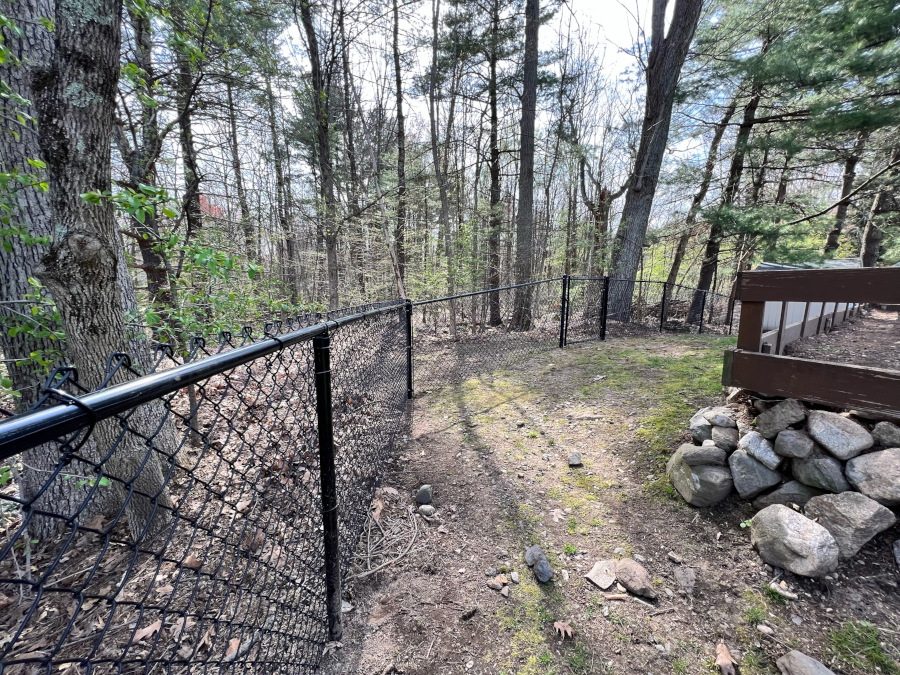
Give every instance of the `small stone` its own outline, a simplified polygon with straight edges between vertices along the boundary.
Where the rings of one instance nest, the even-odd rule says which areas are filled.
[[[680,564],[683,562],[682,558],[673,551],[669,551],[667,554],[668,559],[675,564]]]
[[[513,571],[510,576],[512,582],[516,584],[520,583],[520,577],[518,573],[518,572]]]
[[[550,461],[550,455],[545,453],[545,454],[542,455],[542,460],[548,462]]]
[[[836,674],[818,661],[798,651],[794,650],[786,654],[777,660],[776,664],[782,675],[834,675]]]
[[[498,572],[497,568],[491,567],[490,567],[485,570],[485,576],[489,577],[493,577],[497,576]]]
[[[502,589],[504,586],[495,579],[491,579],[486,582],[487,587],[493,590],[498,591]]]
[[[624,556],[626,553],[625,549],[622,547],[617,547],[613,550],[615,555]]]
[[[470,661],[466,662],[465,667],[468,671],[469,670],[474,667],[474,660],[469,660]]]
[[[617,561],[615,569],[617,579],[626,589],[635,594],[639,595],[652,599],[656,599],[657,595],[648,572],[643,566],[633,559],[629,558],[624,558]]]
[[[517,420],[516,424],[517,428],[523,428],[525,425],[526,424],[524,420]]]
[[[547,583],[553,578],[554,573],[546,557],[542,556],[534,566],[533,569],[535,576],[540,583]]]
[[[638,554],[634,554],[632,557],[634,560],[642,564],[644,564],[646,561],[644,557]]]
[[[603,590],[607,590],[612,586],[616,579],[615,572],[615,560],[602,560],[595,563],[589,572],[584,576],[590,581]]]
[[[711,438],[717,446],[729,452],[736,450],[739,439],[739,431],[735,428],[713,426],[711,434]]]
[[[534,566],[542,556],[544,558],[544,554],[540,546],[535,545],[531,547],[526,551],[524,559],[526,564],[530,567]]]
[[[761,413],[757,419],[757,429],[761,435],[768,439],[773,439],[780,432],[792,425],[803,421],[806,417],[806,410],[802,404],[792,399],[787,399]]]
[[[625,593],[627,592],[627,588],[620,583],[616,582],[616,588],[619,593]]]
[[[418,508],[418,512],[422,515],[426,517],[432,517],[436,513],[436,509],[432,505],[428,504],[423,504]]]
[[[856,489],[872,499],[886,506],[900,506],[900,448],[893,448],[868,454],[852,459],[846,464],[846,476],[849,481]]]
[[[798,626],[802,625],[803,622],[801,617],[797,616],[798,615],[791,614],[791,620],[794,624]]]
[[[814,487],[808,486],[798,481],[794,480],[781,485],[771,492],[760,495],[753,502],[753,507],[759,511],[773,504],[796,504],[802,507],[812,498],[824,494],[822,490]]]
[[[803,458],[809,455],[814,446],[814,442],[805,432],[797,430],[787,429],[777,435],[774,445],[774,451],[779,455],[783,457],[796,458]]]
[[[824,452],[817,445],[807,457],[792,459],[791,468],[795,478],[806,485],[834,493],[840,493],[851,489],[845,477],[842,463]]]
[[[873,428],[872,435],[877,444],[885,448],[900,447],[900,426],[887,421],[881,421]]]
[[[774,635],[774,630],[770,627],[764,624],[758,624],[756,627],[759,632],[765,635],[769,636]]]
[[[568,462],[568,466],[574,468],[582,466],[582,460],[580,452],[574,451],[569,455]]]
[[[714,426],[737,428],[737,424],[734,419],[734,413],[731,409],[724,407],[715,407],[707,410],[701,415]]]
[[[776,470],[783,459],[774,450],[771,442],[763,437],[759,432],[753,431],[741,438],[738,444],[738,448],[744,450],[751,456],[771,470]]]
[[[433,495],[432,485],[426,484],[420,487],[417,493],[416,498],[417,503],[422,504],[431,504]]]
[[[837,568],[839,560],[839,549],[833,536],[821,525],[785,506],[776,504],[765,508],[754,516],[751,522],[751,544],[755,547],[763,561],[775,566],[781,567],[801,576],[818,577],[832,572]]]
[[[807,428],[810,436],[820,444],[824,449],[837,458],[845,461],[857,456],[863,451],[872,447],[874,440],[871,434],[861,425],[837,413],[822,411],[813,411],[809,413]]]
[[[501,589],[500,593],[504,598],[508,598],[510,593],[509,586],[505,586]]]
[[[736,450],[729,459],[729,464],[735,488],[743,499],[749,499],[759,494],[769,488],[781,482],[782,478],[781,474],[770,469],[752,457],[744,450]]]
[[[850,559],[869,541],[881,532],[893,526],[897,520],[893,513],[886,507],[860,493],[849,491],[839,494],[832,494],[815,497],[809,500],[804,510],[806,516],[814,519],[831,533],[837,543],[841,559]]]
[[[685,594],[690,595],[692,594],[696,581],[696,574],[694,569],[690,567],[677,567],[674,571],[674,576],[681,589]]]

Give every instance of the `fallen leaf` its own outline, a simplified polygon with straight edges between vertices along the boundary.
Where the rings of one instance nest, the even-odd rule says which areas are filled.
[[[556,508],[550,514],[553,518],[554,522],[559,522],[564,519],[565,519],[565,515],[562,509]]]
[[[9,606],[13,604],[14,602],[13,598],[9,597],[4,594],[0,593],[0,610],[4,609]]]
[[[234,658],[240,646],[240,642],[239,638],[233,638],[229,640],[229,641],[225,656],[226,660]]]
[[[572,638],[574,632],[570,625],[568,621],[565,622],[561,621],[555,621],[553,625],[554,629],[560,635],[563,640],[567,637]]]
[[[171,594],[174,589],[171,585],[165,585],[156,588],[155,592],[160,595],[164,595],[167,596]]]
[[[732,658],[724,642],[720,642],[716,648],[716,658],[715,663],[719,668],[721,672],[721,675],[735,675],[735,670]]]
[[[205,633],[198,644],[198,649],[204,649],[208,650],[212,644],[212,639],[216,634],[214,626],[210,626]]]
[[[133,642],[139,642],[143,639],[159,631],[162,626],[162,620],[157,620],[157,621],[142,629],[137,632],[134,637]]]
[[[202,566],[202,562],[198,559],[192,554],[190,554],[184,559],[183,564],[186,567],[193,569],[198,569]]]
[[[399,496],[399,494],[397,490],[393,488],[389,487],[382,487],[381,490],[386,494],[393,496]]]
[[[171,626],[170,633],[175,640],[179,642],[188,637],[187,632],[195,623],[190,617],[181,617]]]

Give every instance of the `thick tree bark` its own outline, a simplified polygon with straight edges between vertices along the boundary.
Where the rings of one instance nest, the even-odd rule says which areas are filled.
[[[120,62],[122,0],[98,0],[87,15],[80,4],[57,0],[54,33],[54,51],[49,67],[34,79],[41,145],[49,179],[49,198],[55,237],[37,272],[53,294],[61,315],[71,355],[83,386],[96,387],[107,380],[106,363],[110,355],[131,348],[122,305],[121,248],[112,204],[106,199],[96,206],[81,199],[80,194],[111,189],[110,147]],[[121,482],[130,484],[134,490],[127,499],[125,511],[132,536],[136,539],[146,532],[157,532],[168,520],[168,512],[159,509],[171,506],[158,457],[139,436],[154,436],[167,450],[173,444],[155,431],[146,416],[134,416],[135,433],[120,437],[120,424],[113,419],[96,424],[92,435],[98,444],[93,457],[115,481],[108,489],[125,499]],[[127,378],[121,368],[109,381],[112,385]]]
[[[669,0],[653,0],[651,43],[646,72],[647,81],[645,111],[632,182],[626,193],[626,200],[615,240],[611,276],[627,282],[613,286],[609,301],[609,316],[626,321],[630,315],[634,283],[640,262],[651,209],[666,146],[677,83],[698,22],[703,0],[676,0],[669,31],[664,30],[666,8]]]
[[[403,110],[403,96],[401,67],[399,47],[399,23],[398,0],[393,0],[393,54],[395,85],[397,128],[397,196],[395,238],[395,244],[399,270],[401,280],[405,281],[406,271],[405,229],[406,213],[406,177],[405,173],[406,149],[405,120]]]
[[[842,182],[841,195],[841,201],[836,210],[833,228],[829,232],[823,250],[824,255],[832,258],[839,245],[839,240],[843,230],[850,204],[847,198],[852,190],[856,174],[856,168],[861,157],[869,132],[858,132],[853,148],[845,160]]]
[[[709,188],[717,160],[719,147],[725,131],[736,109],[736,98],[731,103],[714,129],[714,133],[709,149],[699,188],[694,196],[684,224],[684,229],[678,241],[668,276],[665,291],[664,306],[668,307],[673,288],[677,281],[681,265],[700,210]]]
[[[490,134],[489,138],[490,148],[490,203],[488,245],[487,288],[496,288],[500,286],[500,239],[503,222],[503,211],[501,187],[501,172],[499,138],[498,93],[497,68],[499,57],[500,22],[499,9],[499,0],[494,0],[491,9],[491,41],[489,55],[489,73],[488,90],[490,114]],[[502,324],[499,292],[489,294],[489,308],[488,325],[495,327]]]
[[[730,164],[728,177],[722,200],[722,207],[731,207],[735,202],[744,168],[750,135],[755,123],[755,115],[761,99],[760,87],[755,87],[744,110],[743,117],[736,137],[734,153]],[[699,323],[705,297],[710,289],[717,270],[720,249],[724,231],[721,219],[716,219],[711,225],[701,265],[699,278],[688,316],[688,323]]]
[[[861,255],[863,267],[875,267],[883,254],[883,248],[884,232],[878,216],[896,209],[897,202],[896,187],[896,177],[899,172],[895,169],[890,173],[894,180],[888,182],[880,188],[876,194],[869,212],[863,236],[860,255]],[[892,151],[889,164],[895,164],[900,158],[900,146],[896,146]]]
[[[238,142],[237,120],[234,104],[232,83],[230,78],[226,78],[226,87],[232,168],[234,175],[240,212],[240,223],[244,236],[244,240],[247,258],[251,262],[256,261],[259,257],[255,244],[256,240],[253,229],[253,225],[250,218],[250,210],[243,179],[243,173],[240,158],[240,148]]]
[[[516,225],[515,283],[524,283],[532,280],[534,224],[534,163],[535,141],[534,135],[536,112],[538,56],[538,32],[540,20],[540,0],[526,0],[525,15],[525,41],[523,75],[522,113],[520,129],[519,204]],[[533,322],[532,311],[532,286],[515,289],[511,328],[518,330],[530,330]]]
[[[322,68],[318,43],[309,2],[301,1],[299,5],[302,26],[306,36],[311,72],[313,103],[316,121],[317,155],[320,173],[320,201],[319,210],[325,242],[329,298],[329,307],[336,310],[339,306],[339,285],[337,249],[338,237],[336,218],[337,204],[335,196],[330,141],[330,124],[329,95],[330,87]]]

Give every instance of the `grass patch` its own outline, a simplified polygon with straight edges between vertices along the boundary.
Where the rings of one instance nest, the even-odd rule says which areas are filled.
[[[829,655],[839,662],[846,668],[851,668],[863,673],[879,672],[885,675],[900,675],[900,665],[886,654],[882,646],[880,630],[874,625],[866,621],[846,622],[838,629],[829,632],[830,643]]]
[[[768,612],[768,607],[763,599],[762,595],[749,589],[744,592],[743,597],[745,602],[744,609],[744,619],[748,625],[755,626],[766,620]]]

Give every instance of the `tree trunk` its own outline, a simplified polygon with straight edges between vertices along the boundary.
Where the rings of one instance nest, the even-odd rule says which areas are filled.
[[[310,64],[316,126],[318,162],[320,173],[320,200],[319,211],[325,240],[329,297],[329,308],[335,309],[339,308],[339,287],[337,245],[338,236],[336,219],[337,205],[335,195],[330,143],[329,87],[321,64],[318,42],[312,17],[310,4],[306,2],[299,2],[301,20],[306,37]]]
[[[852,190],[856,174],[856,168],[862,154],[869,132],[862,131],[858,133],[852,150],[845,160],[841,193],[841,198],[836,211],[834,225],[829,233],[822,254],[833,258],[834,252],[838,249],[840,236],[843,230],[850,204],[847,198]]]
[[[489,55],[489,78],[488,87],[490,114],[490,203],[488,245],[487,288],[496,288],[500,286],[500,238],[503,225],[503,208],[501,194],[501,172],[499,138],[498,97],[497,64],[499,57],[499,0],[494,0],[492,5],[491,28],[491,43]],[[502,321],[499,292],[489,294],[489,308],[488,325],[494,327],[502,325]]]
[[[120,282],[121,248],[112,203],[104,199],[98,204],[87,203],[80,194],[111,189],[110,148],[120,65],[122,0],[97,0],[90,15],[84,15],[80,5],[57,0],[54,31],[54,52],[48,68],[36,76],[34,83],[40,130],[40,144],[47,167],[50,205],[55,238],[36,272],[50,289],[60,311],[70,352],[83,387],[97,387],[107,380],[106,363],[110,354],[128,351],[130,346],[122,305],[123,290]],[[150,437],[167,449],[174,444],[140,415],[134,416],[134,434],[121,435],[121,425],[113,419],[96,424],[92,435],[98,444],[92,458],[114,481],[108,489],[124,500],[126,483],[132,487],[124,508],[133,539],[147,532],[157,532],[170,520],[165,507],[171,507],[158,457],[140,437]],[[109,379],[112,385],[127,379],[121,369]]]
[[[668,276],[665,291],[664,306],[669,308],[671,293],[676,283],[682,262],[698,215],[709,188],[717,160],[719,147],[725,131],[736,109],[737,102],[734,98],[719,122],[715,127],[699,189],[694,196],[684,224],[684,229],[678,241]]]
[[[646,70],[647,88],[644,119],[631,185],[626,193],[626,200],[615,240],[611,276],[626,282],[614,286],[609,299],[609,316],[621,320],[628,320],[630,313],[634,283],[640,262],[651,209],[666,146],[677,83],[700,16],[702,0],[677,0],[668,33],[664,31],[667,0],[653,0],[651,46]]]
[[[722,206],[730,208],[735,202],[744,168],[750,135],[755,122],[755,114],[760,102],[761,94],[759,87],[755,87],[746,106],[736,139],[734,153],[730,165],[728,178],[722,200]],[[724,231],[721,218],[717,218],[711,225],[701,266],[699,278],[688,316],[688,324],[699,323],[706,295],[710,289],[718,264],[718,259]]]
[[[252,221],[251,223],[249,204],[244,186],[237,129],[236,114],[234,105],[231,78],[226,78],[226,86],[232,166],[234,174],[240,212],[240,222],[244,237],[247,259],[253,263],[260,257],[255,247],[255,239]]]
[[[535,142],[534,135],[536,111],[538,56],[538,33],[540,18],[540,0],[526,0],[525,15],[525,41],[523,75],[522,113],[520,128],[519,207],[516,224],[516,247],[515,278],[517,284],[532,281],[534,221],[533,193],[534,189],[534,162]],[[532,309],[532,286],[515,289],[513,313],[511,325],[514,330],[530,330],[533,324]]]
[[[875,267],[883,254],[883,247],[884,234],[878,216],[886,212],[893,211],[896,207],[894,181],[887,183],[878,190],[871,206],[863,236],[861,250],[862,266],[867,267]],[[896,164],[900,159],[900,146],[896,146],[892,151],[889,164]],[[898,172],[895,168],[891,173],[891,177],[895,179]]]
[[[399,23],[398,0],[393,0],[393,58],[395,74],[395,83],[397,127],[397,195],[395,241],[397,259],[401,280],[405,281],[406,267],[405,234],[406,206],[406,192],[405,155],[406,151],[405,122],[403,111],[403,97],[399,43]]]

